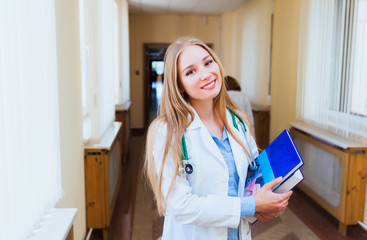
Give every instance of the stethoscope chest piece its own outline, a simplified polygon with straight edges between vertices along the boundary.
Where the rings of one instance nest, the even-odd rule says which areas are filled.
[[[193,167],[189,162],[188,164],[188,160],[183,160],[180,167],[179,172],[180,176],[184,176],[186,174],[191,174],[193,171]]]
[[[185,166],[185,171],[187,174],[191,174],[193,172],[193,168],[191,164],[187,163]]]

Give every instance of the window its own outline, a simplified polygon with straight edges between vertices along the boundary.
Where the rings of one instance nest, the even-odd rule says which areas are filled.
[[[115,47],[115,65],[116,63],[115,72],[115,81],[114,85],[115,91],[115,104],[120,106],[130,101],[130,83],[129,48],[129,25],[128,20],[129,16],[128,9],[128,1],[118,1],[114,0],[118,3],[114,9],[114,33],[116,37],[114,41]]]
[[[81,66],[81,71],[82,93],[83,129],[83,137],[85,142],[88,142],[91,136],[91,118],[90,114],[91,110],[90,91],[90,76],[89,78],[90,64],[89,40],[88,33],[89,33],[88,28],[88,0],[79,0],[79,10],[80,32],[80,44]]]
[[[25,239],[36,238],[36,231],[41,233],[44,217],[62,196],[60,159],[58,89],[56,44],[55,1],[4,1],[0,0],[0,138],[0,150],[1,154],[0,163],[0,224],[1,228],[0,239]]]
[[[121,103],[125,103],[130,101],[130,68],[129,63],[130,59],[129,48],[129,25],[128,18],[129,20],[128,5],[128,1],[124,0],[126,1],[120,1],[120,5],[121,5],[119,12],[121,15],[120,23],[121,23],[120,27],[121,31],[121,55],[122,53],[121,60],[121,86],[122,90],[121,99]]]
[[[352,84],[351,109],[351,113],[357,116],[367,117],[367,55],[367,47],[366,43],[367,39],[367,0],[359,0],[356,7],[354,17],[354,21],[355,25],[353,30],[353,38],[352,51],[354,55],[352,59],[353,59],[354,63],[351,67]]]
[[[83,131],[84,139],[85,143],[98,143],[111,126],[115,116],[115,99],[114,97],[116,80],[119,76],[118,71],[118,41],[117,24],[118,18],[117,5],[114,0],[101,0],[95,1],[79,0],[80,28],[80,38],[81,72],[83,111],[84,116]]]
[[[334,0],[330,1],[308,0],[301,1],[300,20],[298,86],[297,118],[309,123],[325,128],[349,139],[367,142],[367,71],[365,67],[367,63],[367,48],[365,42],[367,42],[367,0]]]
[[[113,57],[114,73],[113,77],[114,81],[114,87],[115,93],[114,91],[115,100],[115,104],[121,104],[122,85],[119,70],[120,63],[119,58],[120,54],[120,46],[119,42],[120,38],[119,36],[118,11],[117,3],[113,2],[113,29],[112,27],[113,35],[113,48],[114,48],[113,52],[114,56]]]

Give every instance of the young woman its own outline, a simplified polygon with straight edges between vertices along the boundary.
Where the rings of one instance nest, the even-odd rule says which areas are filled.
[[[167,48],[165,59],[165,78],[159,116],[153,121],[148,130],[146,150],[145,169],[155,197],[159,213],[165,216],[164,226],[162,239],[206,239],[210,240],[221,239],[251,239],[251,235],[248,218],[254,216],[263,221],[278,215],[286,208],[291,192],[283,194],[276,194],[271,191],[272,187],[279,183],[282,179],[277,179],[263,186],[255,196],[244,197],[244,187],[248,169],[252,164],[252,160],[258,155],[257,146],[249,130],[249,123],[244,112],[229,98],[224,83],[222,66],[213,51],[202,42],[193,38],[180,38]]]

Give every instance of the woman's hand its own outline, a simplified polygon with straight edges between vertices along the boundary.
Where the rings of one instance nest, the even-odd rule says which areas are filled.
[[[256,209],[255,210],[255,216],[261,221],[265,221],[279,215],[284,211],[288,204],[289,199],[293,192],[291,191],[281,194],[276,193],[272,192],[272,188],[277,185],[282,181],[282,177],[280,177],[268,183],[263,186],[254,196],[255,200]]]

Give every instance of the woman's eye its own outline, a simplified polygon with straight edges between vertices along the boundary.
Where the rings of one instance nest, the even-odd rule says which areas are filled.
[[[192,70],[188,70],[190,71],[186,72],[186,76],[193,74],[195,72]]]
[[[205,62],[205,64],[206,66],[210,65],[213,61],[214,60],[209,60]]]

